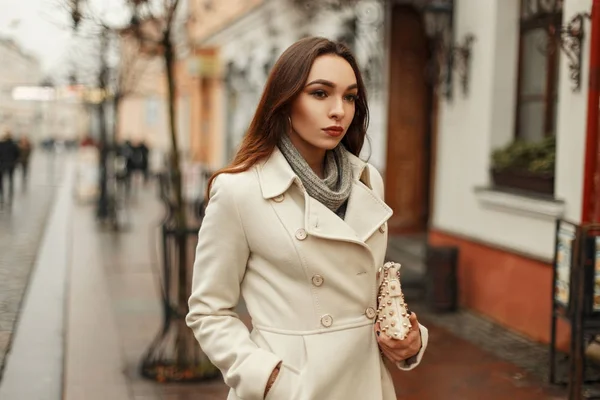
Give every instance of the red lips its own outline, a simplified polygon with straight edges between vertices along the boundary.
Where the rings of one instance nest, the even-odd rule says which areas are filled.
[[[340,126],[334,125],[323,129],[324,132],[333,137],[337,137],[344,133],[344,129]]]

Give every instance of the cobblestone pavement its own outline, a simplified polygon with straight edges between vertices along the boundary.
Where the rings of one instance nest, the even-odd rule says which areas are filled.
[[[61,175],[63,162],[65,155],[57,155],[53,157],[41,151],[33,151],[31,160],[29,182],[25,187],[22,182],[20,170],[15,171],[15,194],[11,204],[4,203],[0,205],[0,378],[2,371],[5,357],[10,348],[12,333],[15,328],[23,295],[26,290],[31,270],[34,264],[36,255],[58,183]],[[8,183],[5,179],[5,196],[7,191]]]
[[[411,308],[417,313],[420,319],[436,325],[496,356],[500,359],[513,364],[521,368],[541,382],[548,383],[550,362],[549,351],[549,345],[534,342],[520,334],[509,330],[478,314],[467,310],[461,310],[455,313],[444,314],[431,312],[425,305],[418,303],[411,303]],[[569,358],[567,354],[558,352],[556,360],[556,381],[566,384],[568,377],[568,368]],[[585,380],[590,381],[600,382],[600,367],[592,362],[587,362]]]
[[[563,400],[567,398],[564,388],[547,385],[514,364],[504,361],[493,354],[453,334],[440,326],[420,318],[429,329],[429,342],[427,351],[421,363],[415,370],[408,372],[399,371],[391,365],[389,369],[392,374],[398,400],[436,400],[440,399],[455,400],[506,400],[510,399],[529,400]]]
[[[504,360],[512,363],[526,370],[542,381],[547,382],[549,361],[548,346],[533,342],[525,337],[510,331],[496,324],[489,320],[470,311],[462,310],[455,313],[441,314],[431,312],[422,304],[410,305],[421,319],[429,321],[478,346]]]

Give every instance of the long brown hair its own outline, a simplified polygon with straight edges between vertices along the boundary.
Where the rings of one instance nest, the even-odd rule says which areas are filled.
[[[208,182],[206,197],[210,197],[210,189],[215,178],[221,173],[239,173],[247,170],[270,155],[279,141],[280,135],[285,133],[290,127],[288,118],[291,103],[302,91],[311,69],[314,60],[321,55],[334,54],[346,60],[351,66],[354,71],[357,81],[358,90],[354,117],[342,141],[346,149],[356,156],[360,153],[365,139],[369,114],[364,83],[354,56],[346,45],[320,37],[308,37],[298,41],[285,50],[273,67],[268,78],[260,101],[251,123],[243,139],[239,149],[231,164],[212,175]]]

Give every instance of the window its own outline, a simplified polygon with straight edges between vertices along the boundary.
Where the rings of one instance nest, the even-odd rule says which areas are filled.
[[[158,118],[160,110],[160,101],[155,96],[146,98],[145,103],[145,124],[149,127],[154,127],[158,122]]]
[[[558,32],[562,22],[562,0],[521,0],[520,38],[519,59],[519,74],[517,95],[516,134],[517,138],[529,142],[538,142],[546,137],[555,135],[556,121],[559,56],[559,50],[556,35],[552,32]]]
[[[516,99],[515,139],[504,147],[492,151],[491,178],[494,188],[527,196],[544,197],[554,196],[556,148],[556,121],[558,101],[558,75],[560,51],[559,34],[562,22],[563,0],[520,0],[520,10],[518,68],[518,79]]]

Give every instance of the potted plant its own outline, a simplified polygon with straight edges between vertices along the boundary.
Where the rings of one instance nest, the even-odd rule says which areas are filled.
[[[556,142],[555,137],[548,137],[538,142],[528,142],[521,140],[516,140],[503,148],[495,150],[492,154],[492,166],[491,173],[494,185],[499,188],[506,189],[515,189],[551,195],[554,193],[554,175]]]

